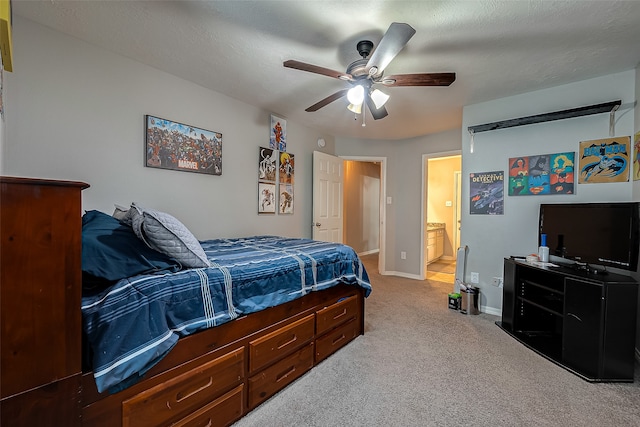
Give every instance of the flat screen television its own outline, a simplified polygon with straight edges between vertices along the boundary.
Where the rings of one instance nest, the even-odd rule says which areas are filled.
[[[561,257],[587,267],[592,266],[613,267],[624,270],[637,271],[638,263],[640,215],[640,202],[612,202],[604,203],[540,204],[538,241],[540,245],[542,233],[547,235],[546,240],[550,255]]]

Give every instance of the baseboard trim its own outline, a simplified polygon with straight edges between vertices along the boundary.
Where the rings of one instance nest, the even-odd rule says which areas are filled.
[[[493,307],[481,306],[480,309],[481,312],[488,314],[497,316],[501,316],[502,312],[502,310],[501,309],[497,309]]]

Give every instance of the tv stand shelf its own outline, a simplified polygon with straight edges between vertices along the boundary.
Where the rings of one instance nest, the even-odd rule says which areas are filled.
[[[512,259],[505,259],[502,320],[495,323],[512,336],[536,352],[588,381],[610,381],[633,382],[634,372],[635,340],[638,293],[638,284],[632,277],[611,273],[605,274],[595,274],[566,267],[543,267]]]

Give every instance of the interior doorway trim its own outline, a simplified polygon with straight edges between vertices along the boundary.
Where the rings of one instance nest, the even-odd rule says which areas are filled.
[[[456,150],[454,151],[450,151],[425,154],[422,155],[422,176],[421,207],[421,235],[420,239],[421,243],[420,248],[420,255],[421,259],[420,268],[420,276],[422,280],[426,280],[426,272],[427,274],[425,258],[425,228],[427,217],[427,213],[426,209],[427,203],[427,192],[428,188],[427,177],[427,168],[428,160],[462,155],[462,150]],[[454,248],[455,251],[458,248]]]
[[[380,208],[379,232],[380,246],[378,260],[378,268],[379,274],[383,275],[386,274],[385,260],[386,256],[386,186],[386,179],[387,157],[357,156],[338,156],[344,160],[366,162],[380,162],[380,193],[379,210]]]

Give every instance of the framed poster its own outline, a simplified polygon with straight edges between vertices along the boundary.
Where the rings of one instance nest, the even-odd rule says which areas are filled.
[[[281,182],[279,193],[279,214],[293,214],[294,203],[293,192],[293,184],[282,184]]]
[[[504,171],[495,171],[491,172],[470,173],[470,214],[501,215],[504,213]]]
[[[278,156],[277,151],[272,149],[263,147],[259,147],[259,154],[258,175],[260,181],[266,181],[275,183],[276,181],[277,164]]]
[[[276,206],[275,193],[276,185],[272,183],[267,183],[259,182],[258,185],[258,204],[259,202],[258,211],[259,214],[275,214],[276,210]]]
[[[145,166],[149,167],[216,175],[222,175],[222,134],[188,125],[152,116],[146,114],[145,119]]]
[[[563,194],[574,194],[574,152],[569,152],[509,158],[508,166],[508,196]]]
[[[640,131],[635,133],[634,137],[633,164],[633,181],[640,180]]]
[[[580,142],[580,167],[579,184],[625,182],[629,181],[629,159],[631,151],[631,145],[630,136],[620,137],[586,141]]]
[[[295,170],[294,161],[294,155],[286,152],[281,152],[279,157],[280,161],[279,172],[279,181],[281,184],[284,183],[294,184],[294,174]]]
[[[283,119],[274,115],[270,115],[270,141],[269,148],[276,150],[282,151],[286,151],[286,120]]]

